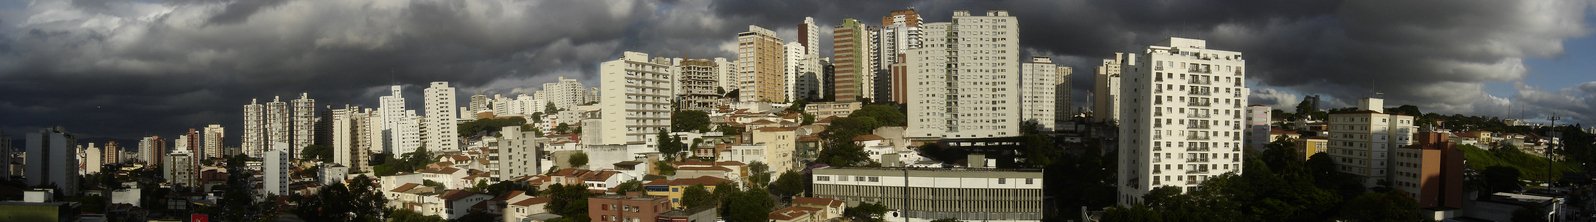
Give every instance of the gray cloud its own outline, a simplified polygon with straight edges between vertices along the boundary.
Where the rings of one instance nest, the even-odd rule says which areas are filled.
[[[8,132],[58,124],[88,135],[128,137],[151,133],[170,134],[217,121],[237,130],[239,107],[251,98],[289,97],[307,91],[322,104],[373,104],[385,85],[402,84],[413,87],[432,81],[452,81],[465,97],[474,92],[525,92],[560,75],[595,83],[597,64],[629,50],[674,57],[729,57],[734,34],[753,24],[776,30],[791,30],[807,15],[827,27],[849,17],[871,22],[893,9],[917,8],[929,22],[946,21],[952,10],[1007,9],[1020,18],[1022,43],[1027,55],[1045,55],[1075,68],[1076,98],[1086,97],[1094,63],[1116,51],[1128,51],[1175,36],[1209,39],[1211,47],[1241,51],[1248,55],[1251,77],[1258,85],[1291,90],[1255,89],[1254,104],[1295,102],[1301,92],[1348,99],[1383,91],[1394,104],[1416,104],[1430,111],[1507,115],[1508,107],[1542,107],[1591,114],[1596,82],[1565,90],[1518,86],[1519,95],[1490,96],[1480,91],[1486,82],[1521,82],[1528,73],[1523,58],[1555,56],[1563,51],[1562,41],[1589,32],[1583,19],[1591,7],[1590,1],[1369,1],[1259,0],[1192,1],[816,1],[525,1],[507,0],[413,1],[209,0],[144,2],[136,1],[71,0],[0,5],[0,122]]]

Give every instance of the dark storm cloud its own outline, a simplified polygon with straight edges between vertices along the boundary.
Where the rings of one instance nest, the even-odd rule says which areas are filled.
[[[431,81],[452,81],[465,97],[474,92],[504,93],[527,92],[559,76],[581,79],[595,86],[597,64],[629,50],[674,57],[731,57],[736,33],[756,24],[789,35],[803,17],[814,17],[824,31],[848,17],[872,24],[892,9],[916,8],[928,22],[946,22],[952,10],[1006,9],[1020,19],[1022,47],[1027,55],[1052,56],[1058,62],[1075,68],[1076,103],[1084,103],[1096,63],[1116,51],[1130,51],[1176,36],[1208,39],[1211,48],[1240,51],[1248,55],[1250,78],[1266,89],[1254,89],[1253,103],[1294,103],[1303,94],[1323,94],[1338,98],[1356,98],[1374,91],[1384,92],[1393,104],[1412,103],[1431,111],[1496,114],[1512,99],[1517,107],[1540,106],[1591,113],[1593,82],[1571,89],[1542,89],[1519,85],[1519,96],[1499,97],[1478,92],[1485,82],[1521,82],[1526,74],[1522,59],[1561,54],[1563,40],[1588,32],[1582,20],[1591,7],[1589,1],[1330,1],[1296,0],[1152,1],[549,1],[483,0],[452,1],[172,0],[166,1],[49,0],[0,6],[0,64],[0,128],[13,131],[59,124],[85,134],[128,137],[149,133],[169,134],[219,121],[236,133],[240,107],[254,97],[268,102],[273,95],[289,99],[304,91],[324,105],[373,104],[388,84],[405,84],[412,103],[419,103],[419,86]],[[822,45],[829,45],[829,35],[821,34]]]

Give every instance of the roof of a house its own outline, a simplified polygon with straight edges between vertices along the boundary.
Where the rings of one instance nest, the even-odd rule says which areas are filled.
[[[537,204],[542,204],[550,202],[552,199],[549,197],[533,197],[513,203],[509,203],[510,205],[523,206],[529,206]]]
[[[804,209],[806,207],[801,207],[793,206],[779,209],[769,213],[768,218],[774,220],[792,220],[809,215],[812,212],[814,208]]]
[[[458,168],[450,167],[446,166],[444,167],[438,168],[434,169],[434,168],[423,169],[418,172],[422,173],[426,173],[445,174],[453,174],[461,170]]]
[[[796,197],[792,200],[794,204],[802,205],[815,206],[825,206],[837,208],[841,208],[845,206],[846,202],[837,199],[825,198]]]
[[[603,171],[595,171],[583,175],[583,179],[586,181],[604,181],[620,173],[616,171],[605,170]]]
[[[872,134],[862,134],[851,139],[854,141],[867,141],[880,140],[884,140],[884,138],[880,136]]]
[[[478,195],[478,193],[460,190],[447,190],[439,196],[442,199],[448,201],[453,201],[457,200],[476,195]]]
[[[411,183],[407,183],[402,185],[391,190],[389,191],[394,192],[400,192],[400,193],[408,191],[415,188],[421,184]]]

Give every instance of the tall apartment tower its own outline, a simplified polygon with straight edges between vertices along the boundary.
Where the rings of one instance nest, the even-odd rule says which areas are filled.
[[[1070,81],[1073,72],[1073,68],[1060,66],[1057,73],[1058,77],[1053,84],[1057,97],[1055,97],[1055,124],[1059,127],[1063,127],[1063,123],[1071,120],[1073,115],[1078,113],[1074,106],[1073,93]]]
[[[257,99],[251,99],[251,103],[243,106],[243,117],[241,141],[240,147],[244,152],[245,155],[252,157],[260,157],[261,152],[265,147],[266,133],[265,120],[266,118],[264,105],[257,103]]]
[[[718,84],[718,88],[716,92],[724,96],[726,91],[728,92],[739,89],[739,83],[738,78],[739,72],[737,72],[736,63],[725,58],[715,58],[714,62],[717,68]]]
[[[85,175],[99,173],[101,169],[102,151],[96,144],[91,142],[85,147],[78,147],[79,151],[77,156],[79,164],[78,169],[79,175]]]
[[[714,110],[718,107],[720,95],[717,91],[717,78],[720,69],[714,60],[706,59],[686,59],[678,63],[679,73],[677,81],[680,89],[677,96],[680,97],[680,108],[685,110],[710,111]]]
[[[1250,105],[1246,108],[1245,119],[1245,131],[1244,135],[1246,140],[1245,147],[1254,151],[1263,151],[1266,144],[1270,143],[1271,121],[1272,107],[1261,105]]]
[[[317,119],[315,105],[315,100],[308,97],[308,93],[302,93],[300,97],[291,101],[292,105],[292,146],[290,150],[290,155],[298,155],[303,148],[315,143],[315,126]]]
[[[76,147],[78,146],[76,136],[59,127],[42,129],[38,132],[29,133],[26,138],[25,157],[25,174],[27,185],[32,186],[55,186],[64,196],[76,196],[78,189],[78,156]]]
[[[406,117],[405,101],[402,95],[402,89],[400,85],[395,85],[390,87],[390,95],[379,97],[379,104],[378,111],[383,123],[380,128],[384,131],[380,135],[382,139],[380,143],[375,143],[375,149],[380,149],[393,155],[400,155],[405,153],[400,152],[396,152],[395,147],[399,138],[395,134],[394,130],[399,128],[398,126]]]
[[[906,64],[904,53],[913,48],[918,48],[922,46],[920,25],[921,21],[920,17],[914,9],[892,10],[887,16],[882,17],[882,25],[875,39],[877,49],[876,62],[881,70],[876,70],[880,73],[878,77],[888,81],[877,89],[878,94],[876,100],[905,104],[907,100],[908,68]]]
[[[198,156],[203,159],[214,158],[224,158],[223,143],[225,136],[224,131],[225,131],[223,126],[219,124],[210,124],[204,128],[202,136],[203,142],[203,148]]]
[[[122,153],[122,149],[116,141],[107,141],[103,150],[102,151],[101,161],[100,162],[107,165],[120,163],[120,154]]]
[[[346,165],[351,173],[365,172],[370,172],[371,155],[373,151],[374,144],[380,141],[381,130],[378,124],[382,121],[374,109],[355,107],[345,111],[350,119],[352,137],[350,138],[353,142],[349,152],[351,152],[349,161],[352,165]]]
[[[197,182],[195,154],[191,150],[183,149],[176,149],[166,156],[166,162],[170,163],[168,167],[164,168],[162,172],[165,179],[173,185],[177,187],[188,188],[194,188]]]
[[[525,176],[538,175],[543,168],[537,154],[541,152],[541,144],[533,139],[540,137],[528,131],[524,132],[518,127],[502,127],[497,150],[499,159],[494,163],[498,165],[492,173],[498,178],[502,179],[515,178]]]
[[[1098,122],[1113,123],[1119,122],[1120,118],[1120,101],[1121,75],[1122,65],[1127,62],[1127,53],[1116,52],[1113,58],[1105,59],[1102,62],[1096,69],[1092,103],[1093,119]]]
[[[832,63],[835,67],[835,102],[851,102],[856,101],[867,94],[864,90],[864,85],[868,85],[871,79],[864,78],[874,71],[869,68],[867,50],[869,46],[868,31],[866,25],[855,19],[850,18],[843,20],[842,24],[833,29],[833,55]]]
[[[1060,98],[1064,99],[1063,103],[1068,103],[1068,92],[1064,90],[1062,98],[1057,90],[1058,85],[1067,74],[1066,67],[1061,67],[1052,63],[1051,57],[1033,57],[1030,62],[1022,63],[1021,114],[1024,121],[1034,121],[1039,125],[1039,129],[1045,132],[1052,131],[1058,128],[1056,121],[1058,112],[1067,112],[1063,110],[1058,110],[1057,104]]]
[[[1245,62],[1239,52],[1210,49],[1202,39],[1170,38],[1166,43],[1147,47],[1144,52],[1129,55],[1122,67],[1122,105],[1119,138],[1119,171],[1120,205],[1129,205],[1141,202],[1141,197],[1154,188],[1169,186],[1178,188],[1183,192],[1190,191],[1208,179],[1226,173],[1242,174],[1242,115],[1248,91],[1245,85]]]
[[[263,180],[262,186],[265,191],[264,193],[269,195],[272,194],[283,196],[288,195],[290,182],[289,177],[290,156],[288,152],[290,144],[286,143],[273,143],[269,149],[264,154],[262,162]]]
[[[357,125],[356,115],[360,114],[360,108],[346,105],[344,108],[337,109],[333,109],[330,118],[332,126],[331,131],[332,142],[331,146],[333,157],[333,163],[343,166],[352,168],[358,160],[353,156],[356,152],[356,141],[360,139],[357,135],[360,135]]]
[[[267,130],[266,139],[266,144],[276,143],[281,142],[292,146],[292,120],[291,111],[288,103],[281,101],[279,97],[274,97],[273,102],[266,103],[265,110],[265,125]],[[198,149],[198,146],[190,146],[189,149]]]
[[[820,92],[819,75],[821,67],[819,60],[821,60],[819,38],[819,28],[812,17],[806,17],[803,23],[799,24],[798,43],[803,56],[798,61],[802,70],[797,77],[797,82],[802,90],[798,97],[813,101],[823,98]]]
[[[1384,109],[1383,100],[1379,98],[1367,98],[1360,101],[1356,110],[1334,112],[1329,115],[1329,153],[1340,171],[1363,177],[1365,186],[1373,186],[1392,181],[1391,176],[1395,166],[1392,162],[1395,157],[1393,153],[1397,148],[1412,145],[1412,136],[1417,133],[1413,116],[1381,113]]]
[[[459,134],[456,123],[457,114],[455,109],[456,101],[456,95],[455,88],[449,86],[447,82],[432,82],[430,87],[424,90],[425,126],[423,130],[426,143],[432,150],[448,151],[461,149],[458,141]]]
[[[662,129],[667,129],[670,125],[671,99],[670,88],[673,74],[669,61],[663,58],[649,58],[648,54],[628,51],[623,53],[621,58],[601,63],[600,70],[600,85],[603,98],[599,100],[600,112],[598,129],[584,129],[584,132],[596,132],[602,134],[600,141],[591,144],[622,144],[647,142]]]
[[[0,159],[0,170],[0,179],[9,180],[14,176],[12,171],[15,159],[13,155],[14,150],[12,138],[8,136],[2,131],[0,131]]]
[[[738,52],[737,67],[741,101],[748,102],[780,102],[785,100],[784,61],[784,47],[781,39],[773,31],[756,26],[751,25],[748,32],[738,33]]]
[[[166,141],[161,138],[162,137],[151,135],[153,136],[144,137],[140,140],[139,149],[139,159],[145,162],[147,166],[152,166],[157,168],[161,168],[164,160],[163,156],[168,152]]]
[[[787,96],[786,101],[813,100],[812,94],[815,94],[814,81],[810,80],[814,73],[808,64],[812,56],[806,54],[803,45],[797,42],[790,42],[785,45],[785,63],[784,71],[786,76]]]
[[[1003,10],[992,10],[983,15],[973,15],[966,11],[955,11],[951,22],[943,22],[922,24],[924,47],[907,50],[909,67],[908,102],[909,130],[905,132],[905,137],[926,138],[987,138],[1019,136],[1019,127],[1021,122],[1019,44],[1017,19]]]

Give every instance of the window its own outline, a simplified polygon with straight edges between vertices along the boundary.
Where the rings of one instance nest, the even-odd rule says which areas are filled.
[[[998,184],[1005,184],[1006,182],[1006,178],[998,178]]]
[[[1026,182],[1024,182],[1028,185],[1033,184],[1033,182],[1034,178],[1026,178]]]

